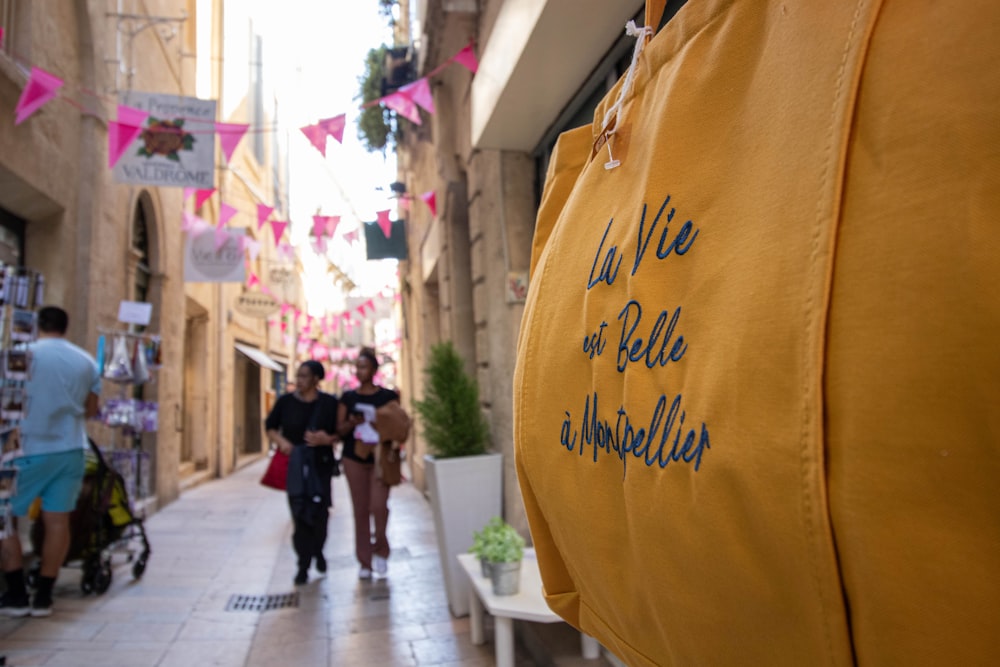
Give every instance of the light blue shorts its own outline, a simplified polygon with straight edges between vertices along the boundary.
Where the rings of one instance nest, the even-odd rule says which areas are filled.
[[[20,457],[13,464],[19,469],[16,494],[11,500],[14,516],[25,516],[35,498],[42,498],[42,510],[46,512],[70,512],[75,509],[80,491],[85,470],[85,451],[80,449],[61,452]]]

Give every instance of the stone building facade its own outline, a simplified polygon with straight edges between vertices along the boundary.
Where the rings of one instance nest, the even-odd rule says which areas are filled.
[[[288,209],[280,200],[284,189],[281,146],[270,141],[262,152],[254,142],[243,141],[230,166],[216,149],[216,197],[196,212],[181,188],[118,184],[108,168],[108,122],[115,118],[120,92],[128,90],[218,99],[224,78],[224,3],[219,0],[0,0],[0,25],[4,30],[0,56],[0,181],[0,253],[46,275],[46,302],[64,307],[71,314],[70,340],[93,352],[101,331],[123,330],[117,319],[120,300],[146,301],[153,305],[149,332],[161,334],[163,366],[142,390],[143,398],[159,403],[159,430],[144,436],[140,445],[152,461],[150,506],[171,502],[185,483],[226,473],[266,451],[261,421],[271,394],[284,388],[286,363],[295,351],[280,330],[268,328],[266,320],[240,314],[233,305],[246,288],[239,284],[185,284],[182,211],[195,212],[212,224],[217,220],[219,197],[241,210],[231,226],[245,226],[257,237],[253,205],[262,199],[276,206],[276,218]],[[35,65],[66,81],[58,96],[21,124],[14,126],[14,109]],[[302,302],[293,262],[280,287],[272,279],[273,245],[266,244],[252,268],[286,300]],[[252,111],[260,110],[253,85],[243,85],[243,93],[229,95],[232,105],[219,104],[217,121],[262,122]],[[91,423],[90,433],[99,444],[125,449],[133,444],[119,432]],[[216,65],[206,85],[199,81],[198,56]],[[131,393],[131,389],[105,383],[103,400]],[[208,53],[198,54],[199,32],[207,37]],[[230,62],[246,69],[249,59],[245,53]],[[260,352],[252,358],[235,345]]]
[[[534,223],[550,152],[560,132],[591,122],[594,107],[624,71],[633,43],[624,37],[624,24],[634,17],[642,24],[643,2],[604,2],[600,0],[542,0],[530,3],[507,1],[422,0],[413,7],[413,38],[419,60],[416,76],[425,75],[473,40],[480,65],[477,75],[453,64],[431,79],[436,112],[421,127],[405,132],[398,149],[401,179],[411,195],[433,190],[437,193],[437,217],[432,217],[426,207],[412,206],[407,218],[410,261],[405,264],[402,291],[404,299],[406,395],[421,396],[421,372],[431,345],[443,340],[452,340],[479,381],[482,405],[490,425],[492,448],[504,454],[505,517],[526,534],[527,527],[514,469],[512,434],[513,369],[529,266]],[[418,437],[413,458],[414,482],[423,485],[422,455],[426,449]]]

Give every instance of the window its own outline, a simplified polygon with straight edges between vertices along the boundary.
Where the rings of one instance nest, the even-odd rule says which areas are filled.
[[[24,251],[25,221],[4,209],[0,207],[0,262],[6,265],[23,266]]]
[[[30,38],[31,30],[30,15],[31,5],[30,1],[20,0],[0,0],[0,27],[4,28],[3,41],[0,51],[12,59],[24,63],[30,61]]]
[[[138,260],[134,280],[134,293],[133,300],[141,302],[148,301],[151,276],[148,229],[147,220],[143,204],[140,200],[136,205],[135,213],[133,217],[131,249]]]

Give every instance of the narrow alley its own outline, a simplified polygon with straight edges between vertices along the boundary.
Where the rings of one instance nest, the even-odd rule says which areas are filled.
[[[294,587],[295,564],[290,542],[290,523],[284,495],[257,484],[265,466],[263,460],[227,478],[195,487],[146,521],[153,552],[143,579],[134,581],[124,560],[115,569],[111,588],[102,596],[80,594],[78,569],[65,568],[57,585],[55,612],[51,617],[0,620],[0,653],[7,656],[8,665],[120,665],[134,667],[317,665],[415,666],[436,665],[483,667],[494,665],[492,641],[477,647],[470,642],[468,618],[454,619],[447,609],[430,506],[409,483],[394,489],[391,499],[390,537],[393,547],[388,580],[359,582],[354,558],[349,497],[342,477],[334,479],[334,503],[326,552],[330,569],[325,576],[312,571],[307,586]],[[226,611],[233,596],[294,593],[299,592],[298,607],[266,611]],[[518,645],[517,666],[541,664]],[[579,657],[554,660],[559,665],[575,664]],[[568,631],[568,651],[577,647]],[[607,664],[600,661],[587,661],[588,666]]]

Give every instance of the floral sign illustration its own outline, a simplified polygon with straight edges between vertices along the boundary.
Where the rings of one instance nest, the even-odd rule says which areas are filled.
[[[162,155],[168,159],[176,162],[180,162],[179,151],[192,151],[196,140],[193,134],[184,131],[184,119],[162,120],[150,116],[147,128],[143,130],[140,136],[143,143],[136,154],[150,159],[155,155]]]
[[[113,167],[114,179],[121,183],[174,187],[212,188],[215,184],[216,118],[216,101],[166,94],[129,91],[120,95],[120,104],[148,113],[140,133]]]

